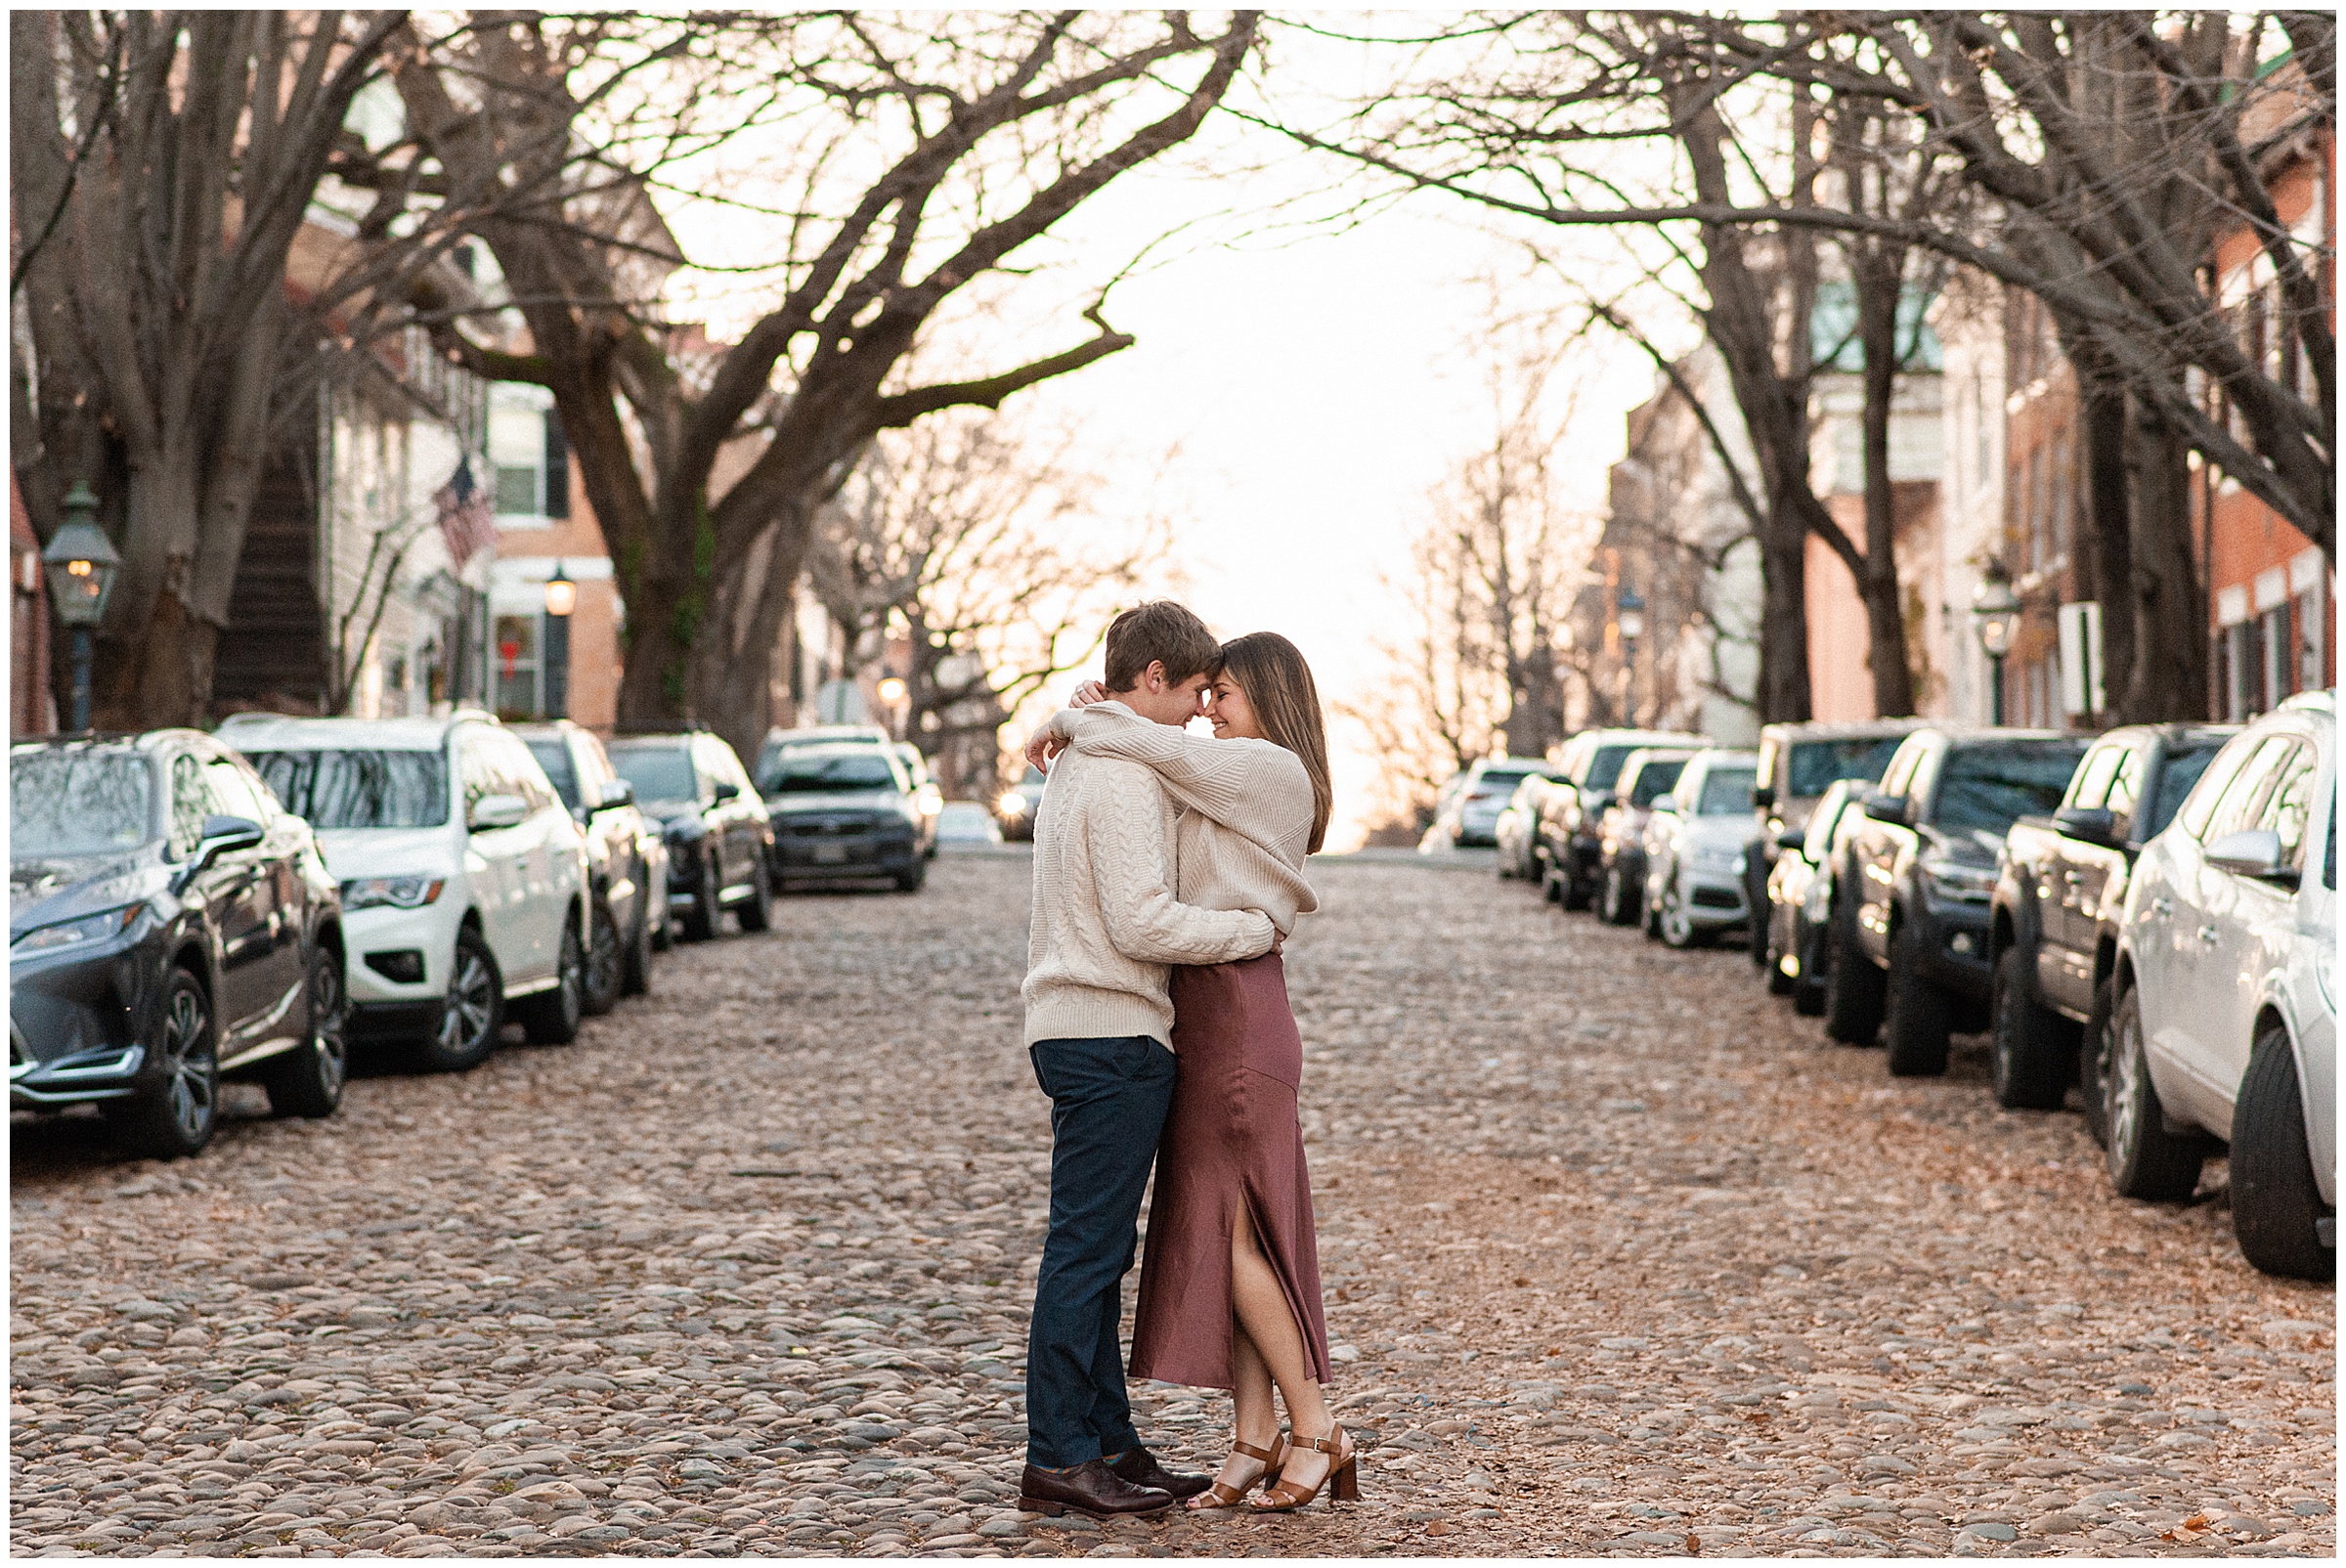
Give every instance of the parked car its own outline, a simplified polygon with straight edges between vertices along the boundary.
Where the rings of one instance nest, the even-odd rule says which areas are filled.
[[[1544,860],[1542,890],[1545,896],[1571,910],[1586,908],[1596,888],[1600,852],[1599,824],[1628,757],[1641,748],[1657,746],[1699,750],[1709,743],[1698,735],[1625,729],[1599,729],[1581,732],[1566,742],[1554,772],[1559,784],[1542,801],[1538,835]]]
[[[1029,764],[1017,783],[1003,793],[995,802],[999,824],[1005,841],[1025,842],[1033,840],[1044,797],[1048,777],[1041,769]]]
[[[1977,1032],[1987,1026],[1990,992],[1988,950],[1990,904],[2003,839],[2019,815],[2050,811],[2065,793],[2088,739],[2059,732],[2016,729],[1957,730],[1933,726],[1915,731],[1898,748],[1879,789],[1863,797],[1860,821],[1846,843],[1832,926],[1826,1019],[1830,1036],[1848,1043],[1867,1043],[1882,1034],[1893,1075],[1933,1075],[1945,1071],[1952,1032]]]
[[[94,1102],[134,1152],[162,1159],[196,1154],[212,1139],[222,1078],[258,1078],[277,1113],[320,1117],[336,1110],[346,1074],[341,903],[309,826],[283,810],[243,759],[200,731],[174,728],[141,735],[19,743],[11,746],[11,1109],[44,1111]]]
[[[889,877],[900,892],[917,892],[925,882],[924,836],[933,823],[893,750],[847,745],[796,749],[769,775],[765,800],[775,843],[774,875],[778,888],[810,881]]]
[[[909,779],[920,815],[920,852],[924,858],[934,858],[937,852],[938,818],[944,804],[942,791],[934,781],[926,757],[916,744],[895,743],[891,749]]]
[[[1613,798],[1600,817],[1597,912],[1605,923],[1625,926],[1638,923],[1645,907],[1646,858],[1644,837],[1653,802],[1670,791],[1694,752],[1670,748],[1646,748],[1632,754],[1624,764]]]
[[[760,796],[731,747],[714,732],[694,731],[669,735],[621,737],[607,748],[613,768],[631,785],[637,806],[658,823],[669,853],[668,892],[671,912],[679,918],[681,935],[694,942],[714,938],[728,907],[744,933],[766,932],[771,922],[773,832]]]
[[[1418,846],[1420,852],[1436,852],[1452,849],[1494,846],[1499,817],[1526,776],[1550,773],[1550,764],[1542,759],[1509,757],[1477,759],[1448,792]]]
[[[2131,869],[2144,844],[2165,829],[2191,789],[2237,726],[2132,725],[2107,731],[2088,750],[2052,816],[2023,815],[2008,830],[1991,905],[1990,938],[1993,1086],[1999,1103],[2011,1109],[2059,1110],[2072,1081],[2079,1085],[2094,1137],[2105,1139],[2101,1093],[2107,1073],[2107,1026],[2118,928]]]
[[[2120,923],[2109,1078],[2107,1165],[2118,1192],[2139,1198],[2191,1197],[2205,1156],[2228,1142],[2235,1235],[2250,1263],[2269,1273],[2315,1279],[2334,1278],[2335,1141],[2336,775],[2334,694],[2315,693],[2291,699],[2225,745],[2166,829],[2144,848],[2135,865]]]
[[[484,713],[465,711],[444,718],[372,720],[239,715],[224,722],[218,733],[240,748],[286,807],[309,821],[341,892],[352,1037],[400,1041],[430,1068],[464,1071],[491,1055],[509,1011],[535,1043],[565,1043],[575,1038],[583,1015],[588,913],[586,841],[535,758],[517,736]]]
[[[768,775],[784,755],[797,748],[847,744],[889,747],[894,744],[889,730],[876,724],[835,724],[787,729],[778,727],[770,729],[760,747],[752,776],[760,792],[765,791]]]
[[[1646,836],[1646,873],[1643,901],[1647,930],[1677,949],[1706,943],[1726,931],[1749,924],[1751,908],[1742,892],[1751,799],[1758,758],[1754,753],[1712,748],[1686,762],[1671,792],[1655,798]]]
[[[1526,774],[1494,825],[1494,839],[1498,853],[1498,874],[1502,880],[1515,879],[1540,882],[1542,862],[1537,830],[1541,804],[1555,787],[1554,780],[1544,773]]]
[[[668,943],[667,849],[660,833],[634,806],[632,787],[613,769],[600,740],[590,731],[566,719],[547,724],[515,726],[585,836],[588,863],[590,919],[584,1008],[591,1016],[609,1012],[623,995],[645,994],[650,988],[650,953]]]
[[[981,803],[965,801],[944,802],[936,819],[936,835],[938,843],[944,845],[999,845],[1005,841],[1002,832],[992,813]]]
[[[1777,858],[1768,879],[1764,933],[1759,937],[1770,993],[1791,995],[1796,1013],[1813,1017],[1824,1010],[1824,974],[1829,961],[1826,948],[1836,880],[1832,870],[1837,863],[1834,850],[1849,818],[1856,817],[1855,801],[1865,784],[1846,778],[1832,782],[1810,809],[1801,832],[1786,830],[1776,838]]]
[[[1899,743],[1924,721],[1908,719],[1846,722],[1779,723],[1763,726],[1760,732],[1753,833],[1746,850],[1746,896],[1756,910],[1768,906],[1766,885],[1785,836],[1803,836],[1808,818],[1830,784],[1845,779],[1871,784],[1878,782]],[[1750,943],[1753,959],[1764,967],[1769,961],[1763,939]],[[1768,971],[1772,988],[1777,972]]]

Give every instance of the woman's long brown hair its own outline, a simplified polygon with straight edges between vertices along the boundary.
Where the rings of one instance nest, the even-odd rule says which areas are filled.
[[[1332,816],[1332,790],[1322,708],[1308,664],[1290,640],[1275,632],[1263,632],[1242,635],[1222,646],[1223,670],[1243,691],[1267,739],[1292,752],[1302,762],[1312,785],[1315,800],[1309,853],[1321,850]]]

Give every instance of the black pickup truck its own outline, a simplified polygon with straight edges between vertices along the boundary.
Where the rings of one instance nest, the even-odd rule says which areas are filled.
[[[1892,758],[1879,790],[1863,798],[1860,819],[1842,853],[1841,888],[1828,933],[1832,960],[1826,985],[1827,1032],[1846,1043],[1869,1043],[1880,1030],[1895,1076],[1935,1075],[1946,1071],[1951,1032],[1976,1032],[1988,1026],[1990,991],[1987,940],[1997,857],[2012,822],[2026,811],[2046,812],[2062,799],[2089,739],[2050,730],[1927,728],[1910,734]]]
[[[1994,1091],[1999,1104],[2012,1109],[2058,1110],[2072,1080],[2080,1087],[2089,1127],[2099,1142],[2106,1136],[2103,1100],[2110,992],[2117,930],[2134,863],[2142,846],[2164,828],[2210,761],[2237,727],[2165,724],[2116,727],[2094,741],[2053,814],[2019,817],[2007,835],[1992,901],[1988,953],[1993,975],[1991,1030]]]

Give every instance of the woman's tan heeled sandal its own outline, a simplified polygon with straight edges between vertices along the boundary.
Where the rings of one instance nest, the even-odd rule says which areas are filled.
[[[1321,1483],[1308,1488],[1282,1479],[1269,1487],[1263,1500],[1253,1504],[1257,1511],[1296,1511],[1314,1500],[1323,1484],[1329,1487],[1331,1502],[1358,1502],[1359,1498],[1357,1450],[1349,1436],[1340,1424],[1333,1425],[1327,1436],[1316,1439],[1293,1438],[1290,1446],[1298,1449],[1307,1448],[1331,1456],[1330,1468]]]
[[[1238,1506],[1254,1487],[1268,1483],[1276,1483],[1282,1467],[1288,1443],[1286,1433],[1276,1435],[1269,1451],[1236,1439],[1232,1445],[1233,1453],[1262,1461],[1264,1468],[1257,1476],[1234,1488],[1217,1479],[1207,1490],[1189,1503],[1188,1507],[1197,1510],[1228,1508]]]

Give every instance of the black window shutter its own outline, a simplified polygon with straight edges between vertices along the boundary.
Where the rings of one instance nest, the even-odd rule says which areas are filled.
[[[543,515],[549,518],[568,518],[570,514],[567,443],[558,410],[549,408],[544,414],[544,487]]]

